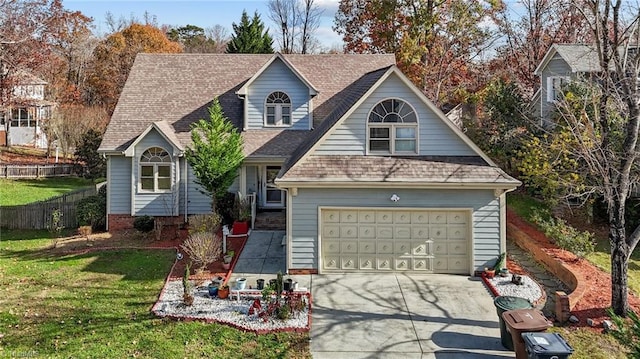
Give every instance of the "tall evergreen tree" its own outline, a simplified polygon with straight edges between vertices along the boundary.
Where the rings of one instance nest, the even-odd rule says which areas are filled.
[[[261,53],[273,53],[272,43],[273,41],[267,30],[264,30],[264,25],[257,12],[255,12],[253,17],[250,21],[246,11],[243,11],[240,23],[239,24],[233,23],[233,27],[234,33],[230,41],[227,46],[227,53],[252,53],[256,54]]]

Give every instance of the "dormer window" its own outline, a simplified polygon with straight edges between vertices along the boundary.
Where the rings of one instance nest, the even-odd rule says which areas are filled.
[[[289,97],[285,92],[277,91],[270,94],[266,99],[265,122],[265,126],[291,126],[291,101]]]
[[[396,154],[401,155],[414,154],[418,154],[418,124],[416,112],[409,104],[402,100],[398,99],[386,99],[375,105],[369,114],[367,126],[368,133],[368,153],[377,154]]]
[[[139,188],[141,192],[169,192],[171,189],[171,158],[167,151],[158,147],[152,147],[145,151],[140,158],[139,183]]]

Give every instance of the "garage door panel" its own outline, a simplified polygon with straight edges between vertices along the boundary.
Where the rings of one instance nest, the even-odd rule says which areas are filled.
[[[427,209],[423,210],[346,208],[325,210],[321,211],[322,241],[321,252],[323,269],[349,272],[354,271],[408,271],[450,273],[468,273],[471,261],[470,230],[470,212],[455,210],[439,210]]]
[[[377,263],[376,267],[378,270],[391,271],[393,268],[392,264],[393,262],[393,257],[391,256],[378,256],[377,259],[376,263]]]
[[[394,249],[393,245],[393,241],[378,241],[377,244],[377,253],[382,254],[392,254]]]
[[[335,270],[340,269],[339,264],[340,260],[340,256],[326,255],[324,258],[323,265],[324,269],[331,270]]]
[[[376,242],[374,241],[359,241],[358,244],[358,253],[363,254],[376,254]]]
[[[447,223],[452,224],[463,224],[467,223],[467,215],[463,212],[449,212],[447,216]]]
[[[340,222],[343,223],[357,223],[358,221],[358,211],[356,210],[344,210],[340,211]]]
[[[430,237],[436,240],[443,240],[447,238],[447,227],[445,226],[434,226],[430,228]]]
[[[394,253],[398,255],[407,255],[411,254],[411,243],[408,241],[395,241],[394,244]]]
[[[376,229],[376,238],[379,239],[392,239],[393,237],[393,227],[389,226],[377,226]]]
[[[365,270],[372,270],[376,269],[376,257],[374,256],[360,256],[359,259],[359,268]]]
[[[358,213],[358,222],[361,223],[372,223],[370,224],[376,223],[376,216],[375,211],[361,210]]]
[[[352,239],[358,238],[358,227],[354,225],[344,225],[340,227],[340,237],[343,238],[354,238]]]
[[[467,237],[467,228],[468,227],[455,225],[456,226],[449,226],[447,232],[447,237],[450,239],[466,239]]]
[[[376,237],[376,230],[375,226],[360,226],[358,229],[358,236],[359,238],[368,239],[375,239]]]
[[[397,211],[393,212],[393,219],[394,217],[393,223],[398,224],[410,224],[411,222],[411,212],[407,211]]]
[[[338,210],[322,210],[322,221],[325,223],[339,223],[340,221],[340,214]]]
[[[402,271],[410,270],[410,258],[395,258],[394,264],[395,270]]]
[[[432,242],[423,241],[421,242],[412,242],[411,246],[412,254],[415,256],[421,256],[430,255],[433,253],[432,250],[432,245],[431,247]]]
[[[410,239],[411,237],[411,228],[407,226],[396,226],[394,227],[394,231],[393,238],[396,239]]]
[[[327,225],[323,226],[322,231],[323,238],[327,239],[331,239],[335,238],[336,239],[340,237],[340,226],[336,225]]]
[[[452,255],[463,255],[467,254],[467,243],[463,241],[457,241],[455,242],[449,242],[448,245],[448,253]]]
[[[338,241],[324,241],[323,240],[322,249],[324,253],[333,254],[339,254],[340,252],[340,242]]]
[[[433,262],[431,258],[413,258],[412,261],[412,269],[418,271],[433,271]]]
[[[429,239],[429,228],[427,227],[412,227],[411,230],[411,238],[414,239]]]
[[[340,249],[341,253],[343,253],[354,254],[358,252],[358,242],[356,241],[341,241],[340,244]]]

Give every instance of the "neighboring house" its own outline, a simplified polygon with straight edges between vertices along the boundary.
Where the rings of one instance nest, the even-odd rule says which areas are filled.
[[[133,215],[172,216],[182,222],[188,215],[210,212],[210,199],[199,192],[193,173],[184,158],[184,149],[190,145],[190,124],[206,117],[212,98],[218,97],[226,115],[243,134],[246,158],[230,191],[245,194],[256,192],[259,209],[286,209],[287,272],[292,273],[312,272],[405,271],[471,274],[493,263],[499,254],[506,251],[505,194],[521,183],[503,172],[396,68],[394,55],[324,55],[140,54],[136,59],[99,149],[108,159],[108,225],[110,230],[131,226]]]
[[[45,100],[45,90],[46,82],[32,75],[25,72],[19,72],[16,77],[16,84],[13,88],[12,95],[12,105],[0,107],[0,145],[4,146],[9,145],[20,145],[33,146],[39,148],[47,148],[48,142],[43,127],[51,117],[53,103]]]
[[[573,80],[588,76],[601,70],[597,53],[589,45],[575,44],[555,44],[549,49],[536,69],[534,74],[540,77],[540,89],[533,95],[531,110],[536,116],[545,122],[549,122],[551,114],[555,108],[554,104],[562,93],[562,86]]]

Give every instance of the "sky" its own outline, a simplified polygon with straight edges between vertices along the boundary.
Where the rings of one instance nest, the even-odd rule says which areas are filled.
[[[205,28],[212,27],[217,24],[222,25],[232,35],[232,23],[239,23],[243,9],[252,17],[254,11],[258,11],[265,26],[272,29],[276,28],[275,24],[268,18],[267,1],[243,0],[198,0],[194,1],[172,0],[148,0],[136,1],[114,0],[63,0],[64,7],[69,10],[78,11],[94,19],[95,31],[98,35],[102,35],[110,31],[105,22],[106,13],[110,12],[116,20],[122,17],[126,19],[135,18],[143,22],[145,12],[156,17],[158,25],[168,25],[183,26],[189,24]],[[323,10],[320,26],[315,34],[322,46],[328,48],[342,43],[341,37],[332,30],[333,19],[338,7],[339,0],[316,0],[317,5]],[[272,37],[277,38],[271,30]],[[273,41],[275,46],[278,41]]]

